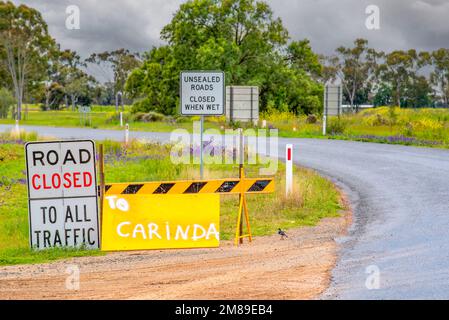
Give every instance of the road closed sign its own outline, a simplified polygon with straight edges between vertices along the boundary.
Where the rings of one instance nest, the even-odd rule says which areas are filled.
[[[103,208],[104,212],[102,224],[102,250],[109,251],[158,249],[183,248],[210,248],[219,246],[219,220],[220,200],[218,194],[148,194],[138,195],[122,194],[106,195]]]
[[[28,182],[30,244],[32,248],[41,249],[47,249],[57,247],[72,247],[99,248],[99,238],[97,189],[95,159],[96,159],[94,142],[89,140],[77,141],[34,142],[26,144],[27,184]]]
[[[225,77],[223,72],[211,71],[186,71],[181,72],[180,81],[181,114],[188,116],[200,115],[209,116],[216,116],[223,115],[225,111]]]

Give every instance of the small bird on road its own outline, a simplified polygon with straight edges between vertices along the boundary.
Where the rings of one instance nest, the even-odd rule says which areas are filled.
[[[279,228],[278,229],[278,233],[281,237],[281,240],[285,240],[283,239],[288,238],[288,236],[284,231]]]

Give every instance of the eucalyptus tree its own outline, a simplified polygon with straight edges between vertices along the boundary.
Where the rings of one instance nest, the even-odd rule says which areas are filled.
[[[182,4],[169,23],[162,29],[161,38],[167,44],[153,49],[145,54],[142,66],[131,73],[126,85],[127,93],[139,99],[133,109],[143,111],[154,110],[167,114],[175,114],[179,96],[179,73],[183,70],[224,70],[228,85],[257,85],[260,89],[261,111],[270,106],[298,112],[318,112],[322,102],[322,86],[313,79],[320,71],[319,61],[311,49],[308,41],[290,41],[289,35],[280,18],[276,17],[268,4],[262,1],[250,0],[191,0]]]
[[[16,116],[20,121],[24,95],[27,85],[33,82],[39,81],[45,76],[45,72],[48,65],[48,56],[55,44],[53,38],[49,35],[47,25],[41,14],[36,10],[25,5],[16,6],[11,2],[0,1],[0,40],[1,62],[5,67],[10,77],[14,93],[17,103],[17,109]]]
[[[400,50],[393,51],[389,53],[382,53],[383,62],[379,67],[378,71],[381,81],[388,83],[391,89],[392,97],[392,103],[398,106],[406,106],[410,104],[414,107],[419,106],[417,104],[428,103],[426,97],[429,93],[430,88],[425,77],[419,74],[423,67],[429,63],[425,52],[418,53],[415,49],[411,49],[406,51]],[[422,97],[417,97],[418,93]]]
[[[364,39],[355,39],[353,47],[346,47],[342,46],[336,49],[336,54],[327,58],[327,62],[323,72],[325,81],[333,81],[339,79],[343,88],[343,92],[347,98],[352,109],[355,110],[358,104],[362,102],[358,97],[367,97],[376,78],[376,71],[380,54],[373,49],[368,47],[368,41]]]
[[[432,85],[436,87],[437,94],[443,103],[444,107],[449,107],[449,49],[443,48],[431,52],[433,53],[428,54],[427,58],[432,68],[430,75],[430,81]]]
[[[123,94],[126,81],[131,71],[141,65],[140,55],[137,53],[133,53],[127,49],[122,48],[112,51],[107,51],[99,53],[94,53],[85,61],[95,65],[99,68],[107,82],[113,83],[117,112],[119,103],[118,99],[119,95],[121,100],[123,103]]]

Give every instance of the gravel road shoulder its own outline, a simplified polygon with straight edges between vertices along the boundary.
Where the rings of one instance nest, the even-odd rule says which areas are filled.
[[[336,262],[338,249],[335,239],[344,235],[351,222],[350,210],[341,211],[341,217],[324,219],[316,226],[288,230],[289,239],[283,240],[277,235],[255,238],[253,242],[237,248],[229,241],[223,241],[218,249],[171,250],[134,252],[110,253],[104,256],[76,258],[46,264],[32,265],[10,266],[0,268],[0,299],[315,299],[330,285],[331,272]],[[78,266],[80,271],[79,290],[66,290],[67,267]],[[347,201],[342,197],[342,202],[348,207]]]

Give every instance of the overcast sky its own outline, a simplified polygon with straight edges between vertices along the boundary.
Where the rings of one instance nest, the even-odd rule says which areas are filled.
[[[449,47],[449,0],[268,0],[276,16],[280,17],[289,31],[292,39],[297,40],[307,38],[311,41],[314,50],[319,53],[330,54],[340,45],[349,46],[358,36],[368,39],[372,47],[381,50],[406,49],[431,50],[442,47]],[[146,51],[155,45],[161,44],[159,34],[162,27],[170,21],[173,14],[183,1],[177,0],[14,0],[15,4],[23,3],[38,9],[43,15],[49,26],[50,33],[60,43],[62,48],[75,50],[85,57],[92,53],[124,47],[134,51]],[[74,4],[80,8],[80,30],[70,30],[66,29],[66,7]],[[365,12],[368,5],[376,5],[380,11],[380,30],[369,30],[365,24],[368,16]]]

